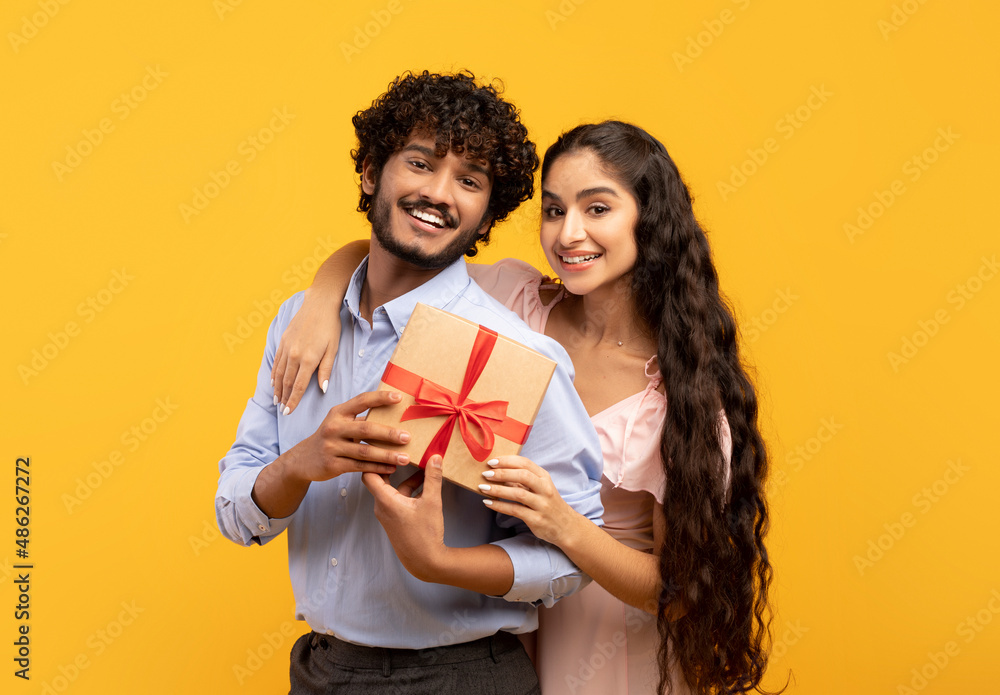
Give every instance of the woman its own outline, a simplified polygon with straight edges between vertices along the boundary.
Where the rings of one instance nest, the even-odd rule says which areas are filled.
[[[573,360],[578,391],[600,436],[605,460],[602,494],[605,511],[603,530],[572,511],[554,489],[546,472],[527,459],[511,455],[492,462],[483,485],[487,506],[525,521],[536,535],[560,547],[595,582],[540,615],[536,664],[544,693],[744,692],[758,688],[767,663],[767,593],[773,572],[762,540],[769,524],[764,492],[768,456],[758,428],[755,391],[739,360],[735,321],[720,293],[707,239],[694,216],[689,193],[663,144],[633,125],[611,121],[574,128],[548,149],[543,162],[541,242],[551,266],[559,272],[561,285],[548,284],[536,270],[517,261],[503,261],[491,267],[470,266],[470,273],[483,288],[522,316],[531,327],[559,341]],[[304,334],[338,291],[331,288],[324,298],[307,297],[301,317],[284,336],[275,360],[275,392],[291,409],[299,394],[321,354],[320,384],[328,377],[339,329],[326,314],[320,336]],[[327,268],[316,276],[333,288],[347,281],[332,282]],[[299,364],[290,353],[315,355]],[[359,258],[341,262],[353,270]]]

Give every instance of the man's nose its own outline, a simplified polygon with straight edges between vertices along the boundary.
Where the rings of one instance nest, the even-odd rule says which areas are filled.
[[[424,181],[424,185],[420,188],[419,193],[422,199],[427,201],[434,205],[443,204],[452,210],[454,201],[451,184],[451,177],[441,172],[435,172]]]

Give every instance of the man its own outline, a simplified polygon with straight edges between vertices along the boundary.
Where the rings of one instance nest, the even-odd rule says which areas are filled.
[[[283,304],[270,328],[256,390],[241,420],[235,445],[221,462],[216,506],[220,528],[228,538],[244,545],[265,543],[287,529],[290,570],[298,617],[313,628],[292,647],[291,693],[333,692],[342,693],[396,692],[477,693],[487,679],[501,693],[538,692],[532,667],[515,635],[536,629],[538,603],[549,604],[582,587],[588,579],[556,548],[535,538],[519,520],[493,514],[476,494],[441,481],[440,456],[430,459],[420,497],[411,497],[418,483],[395,469],[411,459],[367,442],[407,443],[405,431],[355,419],[367,409],[399,400],[398,393],[373,392],[417,301],[461,315],[542,352],[559,363],[522,454],[545,467],[564,496],[578,512],[599,523],[601,456],[595,433],[571,383],[571,363],[561,346],[533,332],[468,279],[463,257],[531,193],[538,159],[514,108],[488,86],[477,86],[472,76],[423,74],[399,77],[371,107],[353,118],[360,145],[352,154],[361,180],[360,211],[367,211],[372,230],[370,256],[355,272],[343,304],[340,346],[327,393],[311,388],[293,413],[279,413],[269,379],[278,339],[303,300],[298,294]]]

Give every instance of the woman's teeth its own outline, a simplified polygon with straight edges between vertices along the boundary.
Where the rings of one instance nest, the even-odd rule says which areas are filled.
[[[419,210],[411,210],[408,211],[410,215],[416,218],[439,227],[444,227],[445,225],[443,218],[435,214]]]
[[[582,256],[569,257],[563,256],[559,256],[564,263],[569,265],[582,263],[597,259],[602,255],[600,254],[592,254],[594,255]]]

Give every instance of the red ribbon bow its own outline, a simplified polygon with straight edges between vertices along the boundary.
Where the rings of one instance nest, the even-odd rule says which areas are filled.
[[[431,456],[437,454],[444,455],[450,442],[455,424],[459,425],[462,438],[475,460],[483,462],[493,449],[496,434],[522,444],[531,428],[507,417],[506,412],[509,401],[498,400],[482,402],[468,401],[468,395],[477,382],[491,355],[497,339],[497,332],[480,326],[471,352],[460,392],[456,393],[391,363],[387,365],[382,381],[415,397],[415,403],[404,411],[401,421],[447,415],[445,420],[423,454],[419,466],[424,467]]]

